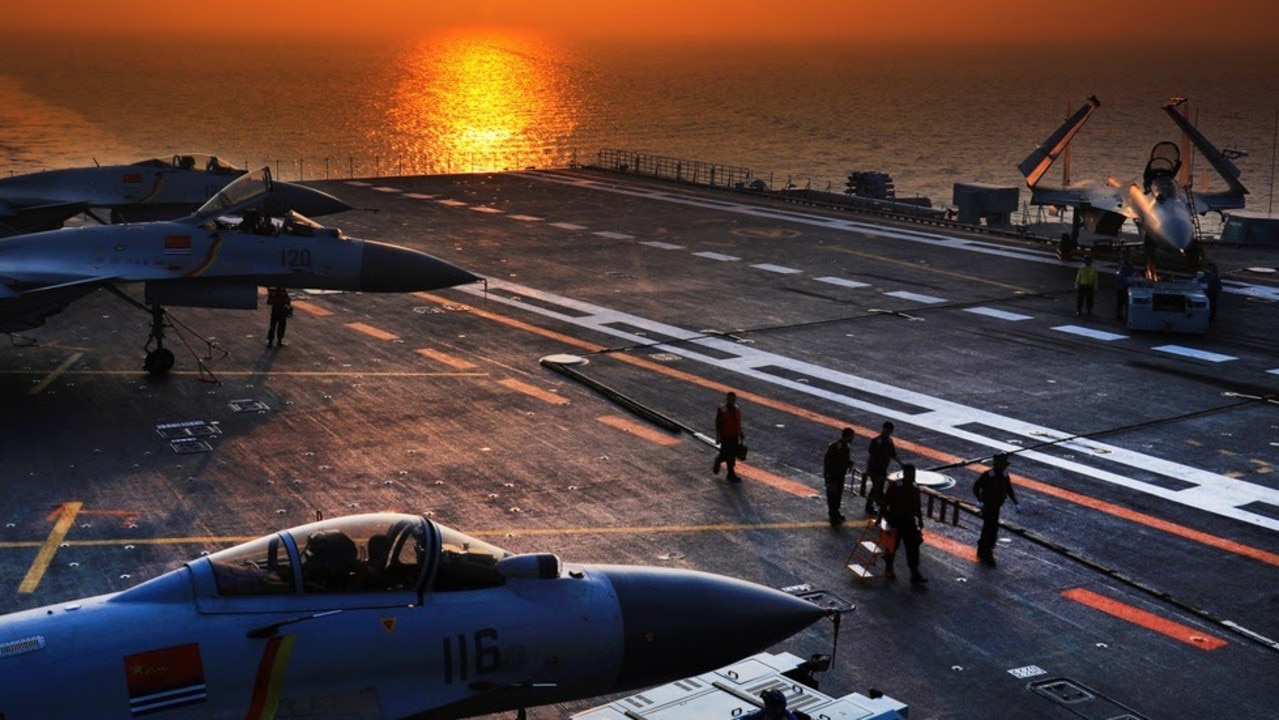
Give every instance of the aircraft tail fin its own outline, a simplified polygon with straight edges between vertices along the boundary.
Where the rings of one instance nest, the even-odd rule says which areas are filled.
[[[1238,167],[1220,150],[1213,145],[1188,119],[1179,109],[1186,101],[1186,98],[1174,97],[1165,102],[1163,108],[1194,146],[1229,186],[1229,191],[1203,195],[1204,199],[1219,198],[1224,202],[1236,203],[1228,207],[1243,207],[1243,196],[1248,194],[1248,190],[1238,179],[1241,173]],[[1215,203],[1206,209],[1217,209],[1219,204],[1223,210],[1228,208],[1223,203]]]
[[[1035,149],[1018,167],[1027,180],[1028,186],[1034,187],[1057,158],[1066,148],[1091,115],[1101,105],[1096,96],[1090,96],[1085,104],[1065,121],[1052,135]]]

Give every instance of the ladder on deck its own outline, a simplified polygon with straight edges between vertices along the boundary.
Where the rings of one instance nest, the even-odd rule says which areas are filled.
[[[867,521],[866,525],[855,544],[845,564],[847,569],[860,579],[872,579],[885,576],[885,568],[881,563],[882,558],[889,553],[888,548],[893,545],[895,531],[885,530],[873,519]]]
[[[1192,189],[1188,186],[1185,189],[1186,197],[1194,232],[1193,238],[1197,242],[1201,242],[1203,237],[1199,214],[1196,211],[1194,196]]]

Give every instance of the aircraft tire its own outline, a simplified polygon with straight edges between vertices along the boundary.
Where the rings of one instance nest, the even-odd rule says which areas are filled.
[[[166,348],[159,348],[148,353],[144,361],[144,370],[149,374],[155,376],[160,376],[168,373],[175,363],[175,357],[173,353]]]

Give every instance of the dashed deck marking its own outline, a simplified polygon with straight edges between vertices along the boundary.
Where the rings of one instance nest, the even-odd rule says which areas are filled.
[[[754,466],[748,465],[739,461],[736,465],[736,470],[738,475],[797,496],[803,498],[812,498],[817,497],[821,494],[816,489],[798,482],[769,472]]]
[[[551,226],[562,229],[575,231],[582,230],[587,230],[586,226],[565,222],[556,222],[551,224]]]
[[[900,265],[916,270],[923,270],[931,274],[961,279],[969,283],[976,283],[1006,289],[1018,293],[1032,294],[1033,290],[992,280],[988,278],[938,268],[921,264],[913,260],[904,260],[868,252],[852,250],[844,247],[832,246],[832,250],[843,253],[871,259],[880,262]]]
[[[799,269],[766,263],[750,265],[752,268],[780,274],[793,274],[802,273],[803,271]]]
[[[394,187],[386,186],[378,186],[373,188],[374,191],[385,193],[401,193],[402,190]]]
[[[428,348],[422,348],[415,350],[418,354],[435,361],[449,366],[459,370],[467,370],[477,368],[476,364],[461,358],[458,358],[436,350]]]
[[[363,323],[356,322],[346,324],[347,327],[380,340],[398,340],[399,336],[393,334]]]
[[[422,200],[427,200],[434,199],[438,196],[433,195],[418,193],[405,193],[405,197]]]
[[[474,206],[470,207],[472,211],[489,214],[503,214],[502,210],[489,206]]]
[[[614,415],[597,417],[598,422],[634,435],[657,445],[668,446],[680,444],[681,440],[678,436],[662,433],[644,425],[623,417]]]
[[[622,240],[633,239],[634,236],[629,234],[612,231],[598,231],[594,233],[594,235],[610,239]]]
[[[316,317],[333,316],[333,312],[318,305],[305,301],[293,300],[292,305],[294,308],[305,312]]]
[[[709,251],[699,252],[693,253],[694,256],[723,262],[734,262],[742,260],[738,257],[721,253]]]
[[[452,207],[464,207],[468,205],[468,203],[448,198],[437,200],[438,203],[444,205]]]
[[[1164,345],[1151,348],[1154,350],[1192,359],[1201,360],[1216,363],[1237,360],[1237,357],[1229,356],[1177,345]]]
[[[893,291],[884,293],[884,295],[897,298],[924,304],[935,304],[947,302],[944,298],[940,298],[908,291]]]
[[[685,246],[660,241],[643,241],[639,244],[659,249],[666,250],[682,250],[687,248]]]
[[[1063,597],[1129,622],[1162,634],[1179,641],[1206,651],[1215,650],[1228,644],[1225,640],[1173,621],[1082,588],[1075,588],[1062,592]]]
[[[975,563],[979,561],[974,545],[961,543],[948,537],[931,532],[923,531],[924,545],[935,548],[958,558]]]
[[[52,561],[57,550],[62,543],[67,533],[72,526],[82,506],[82,502],[69,502],[62,505],[49,516],[50,521],[56,518],[54,527],[45,541],[41,546],[36,558],[20,585],[17,592],[27,594],[35,591]]]
[[[54,370],[37,384],[28,391],[28,395],[37,395],[47,387],[75,363],[84,356],[85,352],[75,352]]]
[[[562,405],[566,404],[570,401],[562,396],[512,378],[508,378],[499,381],[498,384],[510,389],[554,405]]]
[[[1127,339],[1127,335],[1118,334],[1075,325],[1054,326],[1051,330],[1062,332],[1092,339],[1104,341],[1111,341]]]
[[[870,283],[829,276],[815,278],[816,281],[848,288],[862,288],[871,286]]]
[[[999,319],[1010,321],[1021,321],[1033,319],[1033,316],[1016,313],[985,307],[975,307],[973,308],[967,308],[963,311],[974,314]]]
[[[523,222],[539,222],[543,220],[541,217],[519,214],[515,215],[508,215],[511,219]]]

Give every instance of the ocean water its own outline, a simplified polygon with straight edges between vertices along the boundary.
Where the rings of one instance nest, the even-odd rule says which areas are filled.
[[[747,167],[775,188],[787,184],[840,191],[849,170],[879,170],[893,175],[899,196],[926,196],[939,206],[949,205],[953,183],[970,181],[1022,187],[1016,164],[1092,93],[1103,105],[1073,144],[1073,177],[1129,181],[1138,176],[1153,143],[1179,136],[1159,105],[1172,94],[1190,97],[1201,128],[1216,144],[1250,153],[1238,160],[1255,210],[1273,203],[1274,148],[1279,106],[1279,55],[1130,48],[914,49],[827,44],[589,45],[496,31],[456,31],[396,42],[279,42],[147,38],[10,42],[0,49],[0,173],[136,160],[182,152],[213,153],[241,166],[270,165],[283,180],[484,171],[587,163],[604,147]]]

